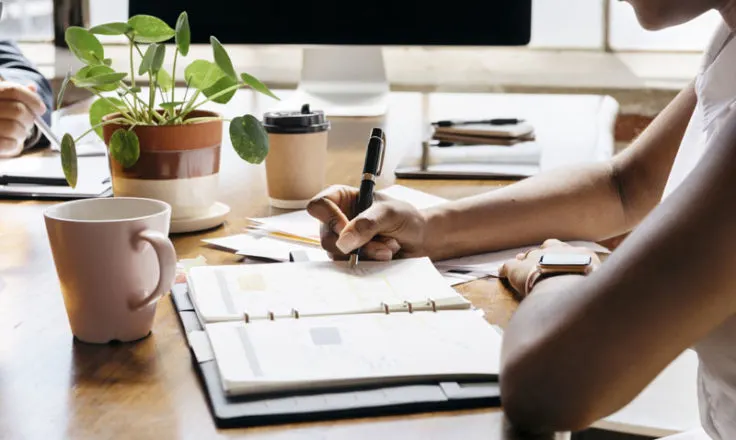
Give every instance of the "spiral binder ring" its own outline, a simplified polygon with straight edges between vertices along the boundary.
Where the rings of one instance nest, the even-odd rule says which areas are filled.
[[[408,301],[404,301],[404,304],[407,306],[408,310],[409,313],[413,313],[413,305],[412,303]]]
[[[249,323],[250,321],[250,317],[248,313],[246,312],[244,312],[243,315],[245,323]]]
[[[389,305],[384,302],[382,302],[381,305],[383,307],[385,314],[390,314],[390,310]]]
[[[296,309],[292,308],[291,313],[293,318],[295,319],[299,319],[300,315],[299,316],[299,311]]]
[[[275,317],[274,319],[274,313],[270,311],[268,311],[268,319],[272,321],[274,321]]]
[[[436,303],[432,298],[428,298],[427,300],[429,305],[431,306],[433,312],[437,312],[437,308]]]

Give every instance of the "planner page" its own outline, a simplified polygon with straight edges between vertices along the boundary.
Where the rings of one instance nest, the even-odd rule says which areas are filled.
[[[436,312],[425,311],[413,313],[342,315],[268,321],[212,323],[205,326],[225,393],[238,395],[293,391],[322,388],[329,389],[362,385],[380,385],[476,379],[490,381],[498,379],[502,336],[474,310],[447,310]]]
[[[470,302],[450,287],[428,258],[416,258],[385,262],[365,261],[352,268],[344,261],[289,263],[275,263],[217,266],[203,266],[191,268],[188,277],[190,295],[201,322],[212,322],[234,320],[274,319],[339,314],[376,313],[455,308],[471,308]]]

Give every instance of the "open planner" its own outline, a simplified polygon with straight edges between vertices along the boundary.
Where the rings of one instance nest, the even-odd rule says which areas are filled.
[[[311,262],[191,267],[188,272],[186,286],[189,301],[201,331],[187,333],[191,346],[194,333],[199,344],[206,343],[208,354],[200,366],[218,426],[239,426],[266,423],[270,420],[289,421],[359,415],[371,415],[499,405],[498,384],[501,336],[469,302],[447,284],[427,257],[383,262],[362,262],[354,269],[345,262]],[[185,302],[175,290],[174,300],[184,322]],[[232,407],[247,404],[252,406],[236,411]],[[324,396],[339,396],[339,404]],[[268,403],[254,409],[258,402]]]

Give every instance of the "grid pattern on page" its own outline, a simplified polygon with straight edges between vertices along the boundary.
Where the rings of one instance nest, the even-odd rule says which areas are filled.
[[[188,278],[193,301],[202,321],[209,322],[246,319],[263,319],[334,314],[378,313],[389,311],[429,310],[434,307],[445,308],[471,308],[471,303],[449,286],[427,257],[383,262],[363,262],[355,268],[350,268],[346,262],[316,262],[277,264],[256,264],[236,266],[204,266],[191,269]]]

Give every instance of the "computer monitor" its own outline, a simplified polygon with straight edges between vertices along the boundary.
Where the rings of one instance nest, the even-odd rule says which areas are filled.
[[[210,35],[214,35],[225,44],[262,44],[301,45],[303,52],[301,77],[294,99],[300,102],[308,102],[332,116],[376,116],[385,114],[389,89],[381,46],[526,46],[530,40],[531,16],[531,0],[499,0],[477,1],[459,0],[444,2],[397,0],[374,0],[363,3],[353,3],[345,0],[297,1],[292,2],[269,0],[254,1],[210,0],[129,0],[129,14],[154,14],[173,26],[181,10],[187,11],[192,29],[192,42],[208,44]]]

